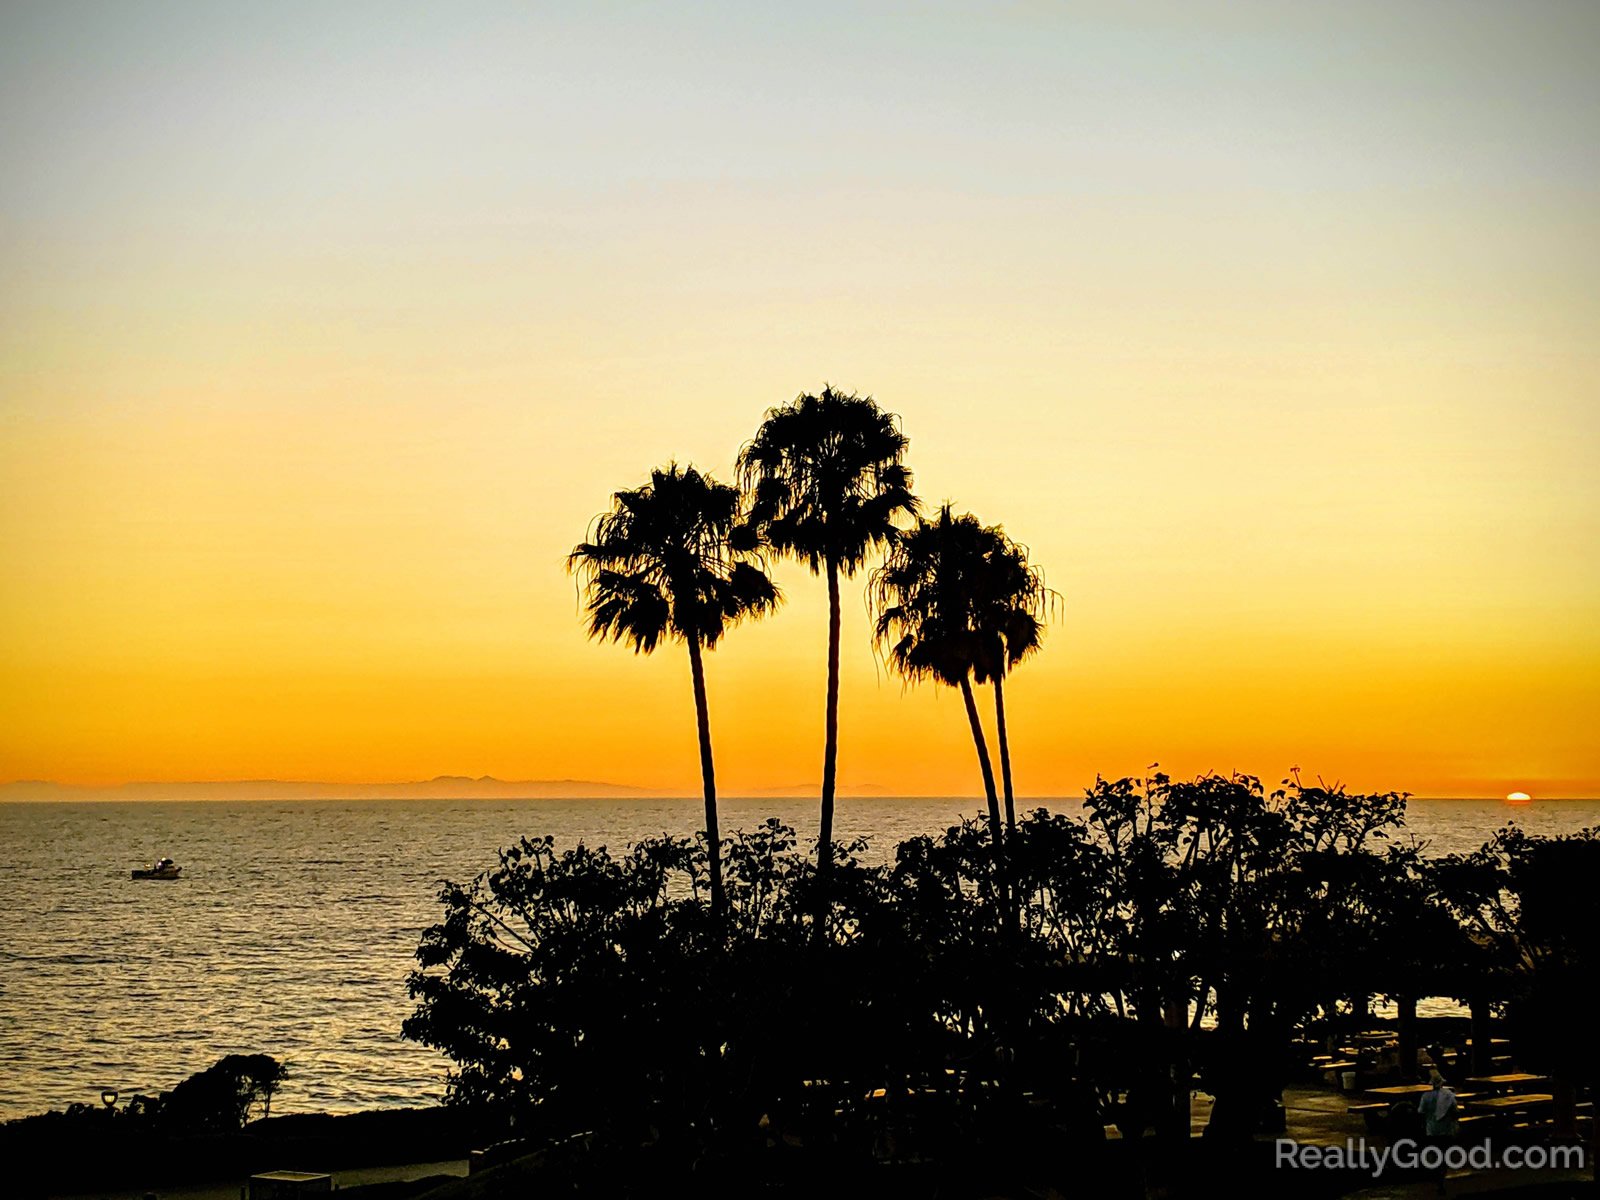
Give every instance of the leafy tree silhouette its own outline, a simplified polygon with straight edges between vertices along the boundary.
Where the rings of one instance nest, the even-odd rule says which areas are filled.
[[[1019,813],[1008,862],[1016,924],[998,924],[989,816],[903,842],[884,865],[863,864],[860,846],[836,848],[829,939],[816,938],[809,923],[817,872],[789,829],[771,820],[727,843],[727,917],[713,921],[703,892],[708,856],[692,839],[652,837],[621,853],[527,837],[469,885],[443,888],[444,919],[424,933],[408,988],[418,1003],[403,1036],[440,1048],[455,1061],[449,1103],[516,1116],[515,1134],[551,1148],[594,1130],[595,1152],[569,1164],[578,1194],[652,1194],[663,1175],[692,1177],[701,1195],[813,1194],[849,1178],[880,1195],[877,1165],[919,1170],[917,1194],[984,1195],[1065,1187],[1065,1177],[1174,1178],[1194,1168],[1187,1101],[1194,1072],[1216,1100],[1207,1137],[1227,1148],[1269,1128],[1295,1064],[1295,1034],[1314,1028],[1328,988],[1374,992],[1454,986],[1449,963],[1400,944],[1470,920],[1505,941],[1495,985],[1532,1023],[1517,1052],[1538,1053],[1572,1086],[1593,1075],[1593,1036],[1587,1021],[1594,912],[1587,888],[1600,838],[1533,839],[1510,833],[1470,857],[1476,883],[1449,882],[1460,902],[1496,906],[1479,917],[1445,905],[1433,867],[1402,842],[1404,797],[1290,783],[1268,796],[1256,777],[1208,775],[1180,782],[1161,775],[1095,782],[1080,813]],[[1228,1194],[1257,1190],[1251,1154],[1215,1155]],[[1126,1134],[1113,1158],[1103,1127],[1114,1122]]]

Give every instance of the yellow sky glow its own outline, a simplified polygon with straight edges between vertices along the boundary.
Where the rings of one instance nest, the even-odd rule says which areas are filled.
[[[0,239],[0,780],[539,778],[579,777],[691,792],[699,786],[686,660],[676,647],[647,658],[586,642],[562,558],[609,496],[673,457],[724,476],[766,407],[824,383],[872,393],[903,418],[921,495],[970,509],[1027,544],[1064,602],[1043,656],[1019,669],[1007,698],[1020,792],[1062,796],[1103,775],[1241,769],[1275,780],[1288,769],[1427,795],[1600,795],[1600,519],[1595,463],[1600,169],[1584,151],[1600,88],[1576,51],[1594,31],[1593,13],[1501,13],[1441,34],[1386,6],[1264,10],[1258,27],[1122,24],[1113,12],[952,9],[911,30],[880,14],[838,46],[827,9],[780,31],[603,6],[558,25],[510,7],[443,29],[421,15],[369,37],[360,9],[253,15],[243,30],[197,5],[183,38],[152,25],[92,34],[33,12],[0,30],[7,172]],[[819,778],[826,612],[821,586],[786,562],[782,611],[729,637],[708,664],[720,783],[727,794]],[[840,773],[844,788],[969,795],[979,784],[958,698],[888,678],[873,659],[858,579],[846,589]],[[774,84],[805,64],[813,91]]]

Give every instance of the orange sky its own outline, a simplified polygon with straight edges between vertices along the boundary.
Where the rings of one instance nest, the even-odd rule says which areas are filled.
[[[1275,781],[1288,769],[1427,795],[1600,795],[1600,577],[1595,470],[1600,171],[1590,150],[1600,86],[1585,59],[1597,21],[1586,9],[1502,10],[1443,31],[1396,5],[1208,10],[954,6],[923,17],[738,8],[690,19],[608,4],[558,20],[508,5],[465,19],[288,5],[268,13],[122,6],[94,25],[41,10],[0,16],[0,157],[17,168],[0,179],[0,779],[572,777],[694,791],[698,782],[686,656],[586,644],[562,558],[609,496],[672,457],[724,475],[765,408],[825,382],[872,393],[903,419],[922,496],[969,508],[1028,544],[1065,604],[1042,657],[1020,669],[1007,698],[1021,792],[1074,794],[1100,773],[1245,769]],[[783,563],[784,610],[731,636],[708,664],[719,772],[725,793],[818,779],[826,618],[821,587]],[[840,773],[844,786],[971,794],[979,784],[957,696],[888,679],[872,660],[859,580],[846,590]]]

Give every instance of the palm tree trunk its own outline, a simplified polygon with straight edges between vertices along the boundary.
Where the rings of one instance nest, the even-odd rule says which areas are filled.
[[[993,769],[986,741],[969,679],[963,675],[959,684],[978,756],[984,783],[990,824],[998,891],[1004,896],[1004,883],[1001,870],[1003,838],[999,805]]]
[[[698,640],[692,636],[688,642],[692,672],[705,807],[706,836],[708,848],[711,910],[714,918],[722,915],[724,903],[720,856],[720,838],[709,717],[701,650]]]
[[[825,741],[818,848],[818,868],[824,892],[832,863],[833,825],[836,773],[838,718],[839,665],[841,622],[838,570],[837,561],[830,557],[827,561],[827,575],[829,602],[829,631],[827,684],[825,722]]]
[[[1008,837],[1014,836],[1016,827],[1013,788],[1003,690],[1003,676],[996,674],[993,681],[997,730],[1005,806],[1006,829]]]

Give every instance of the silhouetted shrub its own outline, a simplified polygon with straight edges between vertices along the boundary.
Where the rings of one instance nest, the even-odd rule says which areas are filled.
[[[1187,1097],[1194,1072],[1216,1099],[1212,1133],[1242,1140],[1282,1122],[1278,1096],[1295,1067],[1291,1039],[1345,1004],[1354,1020],[1370,995],[1451,994],[1459,964],[1478,944],[1460,911],[1459,862],[1431,859],[1403,834],[1404,795],[1358,795],[1292,778],[1272,795],[1248,775],[1176,781],[1163,776],[1096,782],[1081,814],[1024,813],[1002,851],[1010,897],[996,894],[990,823],[978,819],[899,845],[891,864],[863,866],[860,845],[839,848],[823,906],[814,867],[796,852],[793,831],[774,822],[724,843],[728,914],[717,921],[706,904],[705,845],[696,839],[648,838],[623,853],[525,838],[470,884],[443,886],[444,919],[424,933],[408,988],[418,1004],[403,1033],[452,1057],[447,1103],[486,1114],[528,1144],[659,1145],[663,1154],[706,1163],[757,1152],[843,1155],[855,1162],[951,1161],[959,1145],[1035,1166],[1046,1181],[1063,1148],[1100,1146],[1106,1124],[1188,1138]],[[1547,994],[1516,985],[1510,952],[1485,958],[1502,996]],[[1545,922],[1547,940],[1563,948],[1587,926]],[[1534,876],[1489,872],[1494,887],[1532,889]],[[1526,924],[1552,908],[1529,889]]]
[[[270,1115],[271,1099],[287,1076],[287,1068],[270,1055],[227,1055],[210,1067],[187,1078],[159,1099],[155,1112],[164,1128],[173,1133],[216,1133],[235,1132],[245,1127],[253,1107],[260,1105],[262,1116]]]

